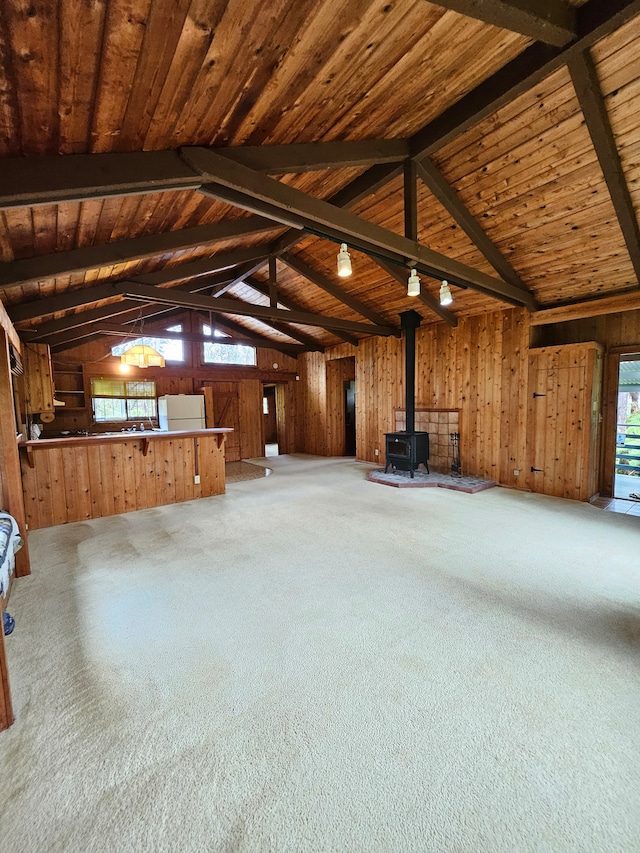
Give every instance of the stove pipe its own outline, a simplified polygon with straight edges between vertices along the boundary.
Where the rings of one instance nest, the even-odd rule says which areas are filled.
[[[405,397],[406,419],[406,432],[411,433],[415,432],[415,331],[420,325],[422,318],[420,314],[412,309],[400,313],[401,328],[405,331]]]

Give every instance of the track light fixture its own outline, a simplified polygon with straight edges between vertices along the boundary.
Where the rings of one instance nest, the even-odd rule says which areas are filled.
[[[407,296],[419,296],[421,283],[417,273],[416,269],[411,269],[411,274],[408,279],[408,285]]]
[[[443,307],[451,304],[453,300],[451,292],[447,281],[443,280],[441,285],[440,292],[440,303]]]
[[[340,277],[346,277],[352,274],[352,269],[351,260],[347,245],[346,243],[342,243],[337,258],[337,272]]]

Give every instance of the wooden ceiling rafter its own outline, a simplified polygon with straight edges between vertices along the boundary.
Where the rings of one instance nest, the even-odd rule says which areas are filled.
[[[618,147],[611,126],[594,62],[589,49],[572,55],[568,65],[571,77],[581,108],[616,214],[633,267],[638,282],[640,282],[640,227],[620,158]]]
[[[273,175],[298,173],[356,166],[370,167],[378,164],[399,163],[405,160],[409,154],[409,144],[407,139],[374,139],[372,140],[284,144],[280,145],[242,146],[217,149],[222,155],[255,170]]]
[[[7,262],[0,264],[0,290],[38,280],[46,279],[134,261],[263,232],[275,230],[273,222],[265,218],[251,216],[232,220],[223,220],[217,223],[121,240]]]
[[[218,313],[252,317],[260,321],[273,320],[323,328],[349,331],[365,335],[398,336],[397,330],[389,326],[372,325],[317,314],[284,310],[255,305],[239,300],[214,298],[193,293],[180,292],[175,288],[161,288],[140,284],[123,282],[112,285],[115,293],[144,302],[154,302],[186,308],[191,308]]]
[[[18,309],[23,309],[15,322],[31,320],[57,313],[61,310],[72,308],[81,308],[106,299],[111,299],[115,296],[112,282],[51,297],[21,306],[16,306],[16,314]],[[69,329],[113,316],[130,312],[140,312],[140,306],[137,301],[120,299],[104,306],[68,314],[61,318],[47,321],[36,328],[24,330],[25,334],[31,335],[33,339],[50,336]],[[195,279],[178,285],[173,290],[186,292],[197,292],[226,283],[229,279],[230,272],[224,270],[215,274]],[[31,309],[30,316],[26,317],[27,309]]]
[[[258,331],[250,331],[240,324],[223,315],[218,315],[215,320],[215,327],[226,334],[243,336],[248,337],[254,341],[254,345],[270,348],[285,352],[281,347],[288,347],[293,345],[286,342],[276,341],[263,335]],[[301,345],[308,351],[316,351],[323,352],[324,348],[321,344],[309,336],[309,346]],[[292,338],[288,330],[282,332]],[[277,328],[273,324],[269,324],[273,328]]]
[[[590,0],[586,5],[576,10],[578,39],[563,48],[555,48],[536,42],[468,93],[411,137],[409,144],[411,158],[419,160],[434,153],[446,144],[539,83],[559,68],[567,64],[572,53],[578,53],[590,48],[598,41],[618,29],[640,13],[640,0]]]
[[[466,16],[480,20],[488,24],[515,32],[541,42],[561,47],[575,39],[577,34],[576,25],[576,9],[564,0],[438,0],[438,5]]]
[[[497,247],[491,240],[451,186],[447,182],[430,158],[425,158],[416,165],[417,174],[423,182],[467,235],[502,278],[517,287],[526,290],[526,285]]]
[[[380,325],[389,325],[389,321],[376,311],[368,306],[356,297],[349,294],[346,290],[335,284],[324,274],[314,269],[300,258],[289,253],[283,253],[279,258],[286,266],[320,288],[357,313],[374,323]]]
[[[279,291],[277,294],[277,304],[281,305],[285,308],[292,311],[303,312],[306,310],[303,306],[283,294]],[[269,298],[269,285],[262,282],[251,276],[246,279],[245,284],[250,287],[258,293]],[[358,338],[343,330],[337,330],[333,329],[332,334],[345,342],[358,346]]]
[[[417,298],[430,310],[435,313],[449,325],[453,328],[457,327],[458,321],[456,315],[445,306],[440,305],[439,301],[428,292],[424,292],[421,288],[421,291]],[[407,277],[405,272],[395,265],[388,263],[380,259],[374,259],[379,266],[394,280],[400,284],[405,289],[407,285]]]
[[[385,260],[415,267],[424,274],[449,280],[511,304],[522,305],[534,311],[537,303],[531,294],[473,268],[433,251],[418,243],[349,212],[239,164],[231,162],[210,149],[190,148],[180,150],[186,162],[202,175],[203,183],[198,191],[229,201],[234,195],[236,203],[247,209],[270,215],[264,204],[283,212],[279,221],[288,221],[299,227],[340,242],[344,240],[367,254],[382,256]]]
[[[210,335],[200,334],[192,332],[178,332],[146,330],[150,336],[159,336],[171,340],[185,341],[191,343],[220,343],[229,345],[254,346],[257,337],[245,337],[232,336],[221,338],[214,338]],[[107,324],[99,324],[98,334],[110,336],[130,337],[132,330],[125,325]],[[273,341],[271,344],[273,348],[294,356],[309,350],[306,346],[294,344],[285,344]],[[322,348],[316,345],[316,349],[320,352]],[[266,338],[258,338],[262,341],[266,341]]]
[[[405,239],[416,242],[417,232],[417,195],[415,177],[418,175],[424,180],[424,174],[433,169],[438,171],[429,157],[454,137],[459,135],[491,114],[492,116],[497,109],[538,84],[559,67],[577,68],[586,81],[588,107],[581,104],[586,119],[589,108],[596,113],[596,119],[604,126],[603,142],[597,152],[637,276],[640,269],[640,244],[637,220],[589,50],[598,41],[640,14],[640,0],[588,0],[584,5],[571,11],[576,14],[573,35],[568,41],[558,43],[563,47],[551,47],[539,43],[523,50],[521,39],[520,54],[511,51],[510,56],[517,56],[502,69],[488,76],[482,84],[473,86],[481,76],[468,76],[468,94],[458,98],[450,108],[431,112],[437,117],[411,136],[407,133],[407,125],[400,132],[405,138],[293,143],[276,145],[242,145],[242,137],[238,135],[236,147],[213,148],[213,154],[228,161],[228,168],[240,167],[256,173],[263,178],[285,187],[284,198],[288,189],[310,187],[304,194],[313,208],[317,200],[321,205],[327,202],[315,198],[315,194],[326,195],[335,209],[348,208],[405,171]],[[50,282],[44,279],[83,272],[78,254],[74,263],[64,251],[54,255],[41,254],[37,258],[21,259],[30,250],[26,236],[33,231],[33,245],[39,250],[55,246],[55,215],[40,206],[64,200],[67,192],[72,200],[107,198],[103,212],[96,212],[96,245],[67,253],[96,251],[91,262],[98,265],[85,267],[85,269],[101,268],[100,276],[116,274],[116,269],[111,272],[104,267],[124,263],[122,258],[112,255],[118,242],[131,243],[144,237],[98,245],[109,234],[110,218],[119,215],[123,224],[117,224],[121,234],[128,233],[124,230],[124,215],[119,213],[111,197],[118,195],[137,195],[142,193],[166,192],[167,190],[203,191],[203,178],[206,176],[196,173],[179,152],[171,150],[123,152],[122,154],[65,155],[59,157],[3,158],[4,174],[0,176],[0,205],[3,197],[9,207],[29,204],[29,187],[34,190],[34,210],[13,214],[17,226],[16,260],[0,266],[0,290],[3,289],[2,276],[9,266],[23,264],[25,268],[31,261],[39,270],[51,270],[47,263],[81,265],[70,270],[57,267],[59,271],[49,276],[38,273],[30,278],[18,280],[28,282],[41,281],[39,286],[43,294],[80,283],[77,275],[69,281]],[[224,186],[226,200],[250,210],[249,204],[256,204],[257,217],[246,217],[237,221],[246,222],[251,219],[265,221],[265,231],[277,231],[281,226],[297,225],[262,248],[262,257],[284,254],[300,240],[311,235],[334,241],[343,240],[344,235],[337,222],[325,226],[311,218],[298,217],[296,209],[269,196],[258,198],[247,191],[246,186]],[[459,202],[458,216],[453,217],[493,266],[505,283],[514,287],[531,300],[527,307],[534,311],[533,297],[520,277],[484,232],[457,195],[457,180],[447,184],[439,172],[445,195],[448,188],[450,212],[455,208],[455,199]],[[386,212],[379,210],[370,218],[379,223],[372,231],[352,237],[347,242],[356,249],[366,252],[399,283],[407,280],[402,268],[414,266],[414,259],[406,252],[394,251],[376,242],[375,228],[385,225],[388,236],[396,237],[402,222],[389,222],[394,214],[390,210],[388,220]],[[443,3],[443,7],[465,6],[470,10],[472,5],[502,16],[503,23],[497,26],[506,26],[506,15],[524,13],[535,26],[543,26],[545,16],[556,15],[558,5],[568,7],[566,0],[451,0]],[[336,192],[323,191],[313,175],[306,176],[302,173],[333,168],[352,168],[352,175],[357,168],[367,169]],[[171,268],[174,279],[158,280],[165,269],[133,280],[147,284],[171,284],[193,275],[204,279],[211,274],[202,264],[197,271],[186,262],[168,258],[169,263],[177,263]],[[184,224],[202,221],[201,216],[210,216],[205,212],[208,203],[189,200],[196,197],[196,192],[173,194],[168,198],[186,206],[185,213],[178,217]],[[440,243],[434,241],[435,246],[444,246],[444,255],[462,256],[471,266],[466,269],[473,270],[473,265],[486,269],[484,263],[453,237],[449,240],[444,234]],[[163,231],[148,235],[150,240],[166,240],[166,254],[181,252],[199,245],[185,245],[186,233]],[[542,300],[551,288],[551,276],[541,282],[534,268],[520,262],[519,270]],[[454,284],[467,287],[468,283],[439,268],[415,261],[415,264],[421,273],[440,279],[445,277]],[[246,260],[244,269],[236,269],[235,281],[221,281],[214,286],[220,296],[235,285],[245,281],[251,270]],[[145,214],[156,229],[176,227],[176,216],[172,213],[161,217],[154,214],[150,207]],[[508,304],[526,304],[517,300],[513,292],[500,294],[480,286],[473,288],[482,294],[501,299]],[[266,132],[246,136],[246,142],[295,138],[292,134],[275,132],[270,137]],[[58,238],[69,246],[73,231],[69,230],[70,238],[64,230],[74,215],[69,216],[66,211],[58,211],[62,218]],[[156,147],[187,141],[187,144],[199,144],[189,134],[172,137],[170,142],[158,136]],[[354,135],[351,130],[327,127],[326,138]],[[517,251],[518,247],[512,248],[504,229],[492,231],[502,246],[509,245],[510,250]],[[376,292],[389,292],[390,285],[385,280],[382,286],[379,278],[370,278]],[[337,174],[327,175],[327,181],[335,189],[348,178]],[[299,175],[298,180],[284,178],[282,181],[273,181],[268,175]],[[91,234],[90,214],[83,224],[82,236]],[[224,142],[235,139],[226,129],[216,140]],[[16,172],[21,170],[27,184],[16,185]],[[48,216],[53,222],[53,232],[45,233],[44,225]],[[274,282],[271,283],[270,303],[272,307],[277,296]],[[124,203],[131,216],[137,200]],[[7,243],[5,257],[12,257],[15,248]],[[401,194],[393,195],[393,205],[399,209]],[[620,151],[628,151],[628,141],[620,139]],[[68,311],[75,307],[73,296],[67,306],[58,310]],[[231,125],[241,120],[240,116],[230,118]],[[379,309],[385,310],[382,299],[377,300]],[[305,138],[314,138],[311,126]],[[368,215],[363,205],[359,212],[366,218]],[[318,258],[322,258],[326,248],[317,251]],[[9,301],[18,298],[18,294],[8,294]],[[616,228],[614,217],[609,215],[612,228]],[[575,297],[579,298],[579,283],[576,283]],[[625,286],[621,280],[614,282],[615,287]],[[559,205],[563,203],[560,197],[551,200]],[[611,155],[613,151],[614,172],[611,172]],[[315,250],[305,253],[305,258],[313,256]],[[92,173],[94,186],[87,186]],[[613,125],[620,130],[612,112]],[[427,291],[424,296],[436,303]],[[316,246],[316,241],[308,241],[308,246]],[[323,304],[319,294],[315,294],[319,304]],[[608,51],[610,39],[602,49]],[[142,258],[153,256],[143,251]],[[491,66],[494,70],[500,63],[494,62]],[[196,226],[193,230],[214,226]],[[596,177],[603,187],[601,174]],[[460,142],[462,146],[467,138],[464,135]],[[585,183],[589,179],[585,166]],[[108,260],[98,263],[99,256]],[[447,20],[454,20],[454,15],[448,15]],[[481,27],[468,21],[466,25]],[[32,216],[30,225],[25,216]],[[493,252],[494,261],[486,252]],[[608,164],[609,178],[604,164]],[[594,138],[594,149],[599,147]],[[405,91],[405,100],[411,94]],[[323,260],[319,264],[323,269],[325,265]],[[505,34],[501,38],[514,38]],[[545,95],[546,107],[549,93]],[[112,305],[122,305],[122,300]],[[495,283],[498,279],[488,276]],[[488,20],[480,14],[480,20]],[[24,291],[26,297],[31,291]]]

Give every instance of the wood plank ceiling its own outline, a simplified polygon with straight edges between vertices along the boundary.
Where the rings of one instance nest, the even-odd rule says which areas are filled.
[[[544,0],[534,5],[505,0],[351,0],[338,8],[329,0],[108,0],[5,0],[0,6],[0,297],[23,337],[64,349],[145,316],[167,318],[173,305],[215,314],[220,323],[274,342],[316,349],[369,334],[397,333],[399,311],[416,308],[427,322],[446,322],[506,305],[523,305],[539,317],[545,310],[615,296],[637,300],[640,265],[640,0]],[[336,252],[342,239],[350,245],[354,274],[345,280],[336,275]],[[412,265],[421,272],[422,296],[406,295],[406,278]],[[453,283],[454,304],[443,310],[437,299],[442,277]]]

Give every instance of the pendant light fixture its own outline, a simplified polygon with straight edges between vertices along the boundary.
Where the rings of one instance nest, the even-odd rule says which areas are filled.
[[[440,292],[440,305],[445,306],[452,304],[453,298],[447,281],[443,280],[441,285]]]
[[[129,348],[121,354],[120,359],[123,371],[127,371],[129,366],[133,366],[141,368],[156,367],[165,367],[165,359],[157,350],[147,344],[143,343],[145,339],[144,332],[144,321],[141,308],[139,319],[140,327],[138,338],[140,342]],[[130,338],[135,336],[135,322],[130,333]]]
[[[337,272],[340,277],[346,277],[352,274],[352,269],[351,260],[347,245],[346,243],[342,243],[337,258]]]
[[[408,285],[407,296],[419,296],[421,284],[420,279],[417,274],[417,269],[411,269],[411,274],[408,279]]]
[[[141,368],[147,368],[150,366],[161,367],[165,367],[165,360],[163,356],[150,346],[139,344],[132,347],[120,356],[122,364],[131,365]]]

